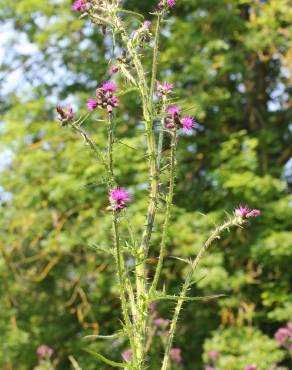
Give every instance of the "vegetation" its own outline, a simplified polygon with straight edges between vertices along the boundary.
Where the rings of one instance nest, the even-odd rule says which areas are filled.
[[[213,248],[196,271],[196,282],[188,293],[192,296],[226,295],[214,302],[186,302],[179,324],[175,347],[181,349],[182,363],[173,355],[172,367],[194,370],[208,365],[225,370],[237,370],[253,364],[264,370],[277,365],[289,369],[289,348],[274,340],[274,333],[292,317],[291,271],[292,254],[291,247],[291,113],[288,97],[291,80],[289,38],[291,11],[288,0],[253,1],[249,0],[187,0],[179,1],[164,24],[158,78],[174,82],[179,104],[200,123],[195,134],[180,136],[173,212],[167,243],[167,254],[162,278],[167,282],[167,292],[177,294],[187,270],[186,264],[172,257],[190,258],[195,255],[212,230],[241,203],[263,210],[262,215],[250,228],[233,230]],[[0,322],[0,364],[2,369],[27,370],[37,367],[63,369],[80,367],[85,370],[110,368],[81,349],[86,347],[122,363],[121,353],[128,348],[122,337],[108,341],[84,339],[85,335],[112,334],[120,328],[120,303],[110,246],[111,215],[106,211],[108,200],[103,169],[74,131],[60,127],[56,120],[54,107],[60,100],[73,105],[75,111],[86,112],[85,101],[108,76],[109,67],[104,56],[111,53],[110,44],[101,31],[71,11],[69,1],[51,1],[20,0],[16,2],[2,0],[1,19],[6,28],[15,30],[4,46],[6,52],[1,69],[3,90],[0,96],[2,117],[0,149],[2,153],[0,227],[1,256],[0,261],[1,289]],[[114,152],[116,171],[120,184],[130,189],[134,197],[127,213],[135,231],[143,225],[148,191],[143,185],[148,179],[147,160],[143,161],[145,140],[142,132],[140,102],[135,90],[121,96],[117,121],[117,141]],[[86,126],[97,145],[103,146],[107,130],[95,112]],[[161,202],[149,262],[154,269],[159,248],[164,207]],[[128,0],[124,7],[144,14],[147,19],[156,6],[156,1]],[[167,324],[165,320],[154,337],[151,357],[156,364],[161,355]],[[170,319],[169,311],[173,303],[164,300],[155,307],[152,320]],[[52,356],[45,351],[38,355],[36,350],[45,344],[54,349]],[[169,157],[169,142],[164,142],[163,161]],[[209,351],[219,352],[219,358],[210,359]],[[150,46],[145,48],[145,62],[147,67],[147,55],[152,52]],[[21,49],[21,43],[31,45]]]

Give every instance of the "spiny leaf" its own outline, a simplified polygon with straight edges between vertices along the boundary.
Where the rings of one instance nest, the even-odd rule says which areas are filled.
[[[117,8],[116,11],[118,12],[125,13],[138,16],[140,18],[144,20],[144,16],[142,14],[132,11],[120,8]]]
[[[122,337],[124,336],[124,333],[121,331],[120,331],[116,333],[111,335],[88,335],[82,338],[85,340],[90,339],[101,339],[110,340]]]
[[[84,351],[88,353],[105,363],[113,367],[128,368],[134,370],[134,369],[130,364],[124,363],[119,363],[108,359],[102,355],[90,349],[84,348],[83,349]]]
[[[220,298],[225,296],[224,294],[220,294],[218,295],[209,296],[197,297],[186,297],[188,296],[183,297],[172,295],[164,295],[152,297],[151,296],[150,301],[161,300],[175,300],[194,301],[208,301],[208,300]]]

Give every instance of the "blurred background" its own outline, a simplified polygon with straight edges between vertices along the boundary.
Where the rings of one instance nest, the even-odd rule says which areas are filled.
[[[200,125],[196,133],[180,137],[174,213],[168,243],[168,255],[186,258],[195,254],[211,229],[242,203],[262,210],[262,215],[245,228],[231,231],[221,239],[199,266],[191,295],[227,294],[225,298],[207,303],[187,303],[183,311],[175,344],[182,351],[172,361],[173,369],[200,370],[209,365],[220,370],[241,370],[253,365],[262,370],[280,368],[291,369],[292,329],[282,330],[292,318],[292,239],[291,235],[292,217],[292,115],[289,94],[291,90],[291,30],[292,8],[288,0],[179,0],[164,26],[161,50],[160,79],[174,82],[181,105],[195,116]],[[6,370],[57,369],[78,369],[76,361],[82,370],[111,369],[81,350],[85,346],[119,361],[127,345],[122,341],[84,341],[83,336],[91,334],[111,334],[120,328],[120,306],[111,255],[107,253],[110,245],[110,220],[106,212],[107,200],[102,170],[82,141],[69,128],[64,129],[56,122],[55,105],[71,103],[78,114],[84,112],[86,100],[104,80],[108,79],[109,35],[104,38],[99,30],[71,10],[71,2],[67,0],[1,0],[0,63],[0,136],[0,347],[0,368]],[[118,143],[115,149],[115,162],[120,183],[131,190],[134,199],[127,213],[136,231],[143,224],[145,211],[147,164],[143,156],[144,138],[140,123],[141,113],[136,93],[128,93],[121,97],[117,129]],[[169,292],[176,294],[185,272],[185,264],[167,257],[164,277]],[[124,1],[127,8],[141,13],[151,20],[156,0],[130,0]],[[86,127],[98,144],[104,145],[105,129],[96,113]],[[155,335],[150,369],[155,370],[162,351],[160,336]],[[168,319],[173,304],[160,302],[155,309],[156,318]],[[154,256],[159,240],[161,211],[151,251]]]

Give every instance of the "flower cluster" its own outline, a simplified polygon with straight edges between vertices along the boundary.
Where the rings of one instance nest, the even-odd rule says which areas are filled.
[[[252,364],[247,366],[246,365],[245,370],[259,370],[261,369],[256,366],[258,365]]]
[[[186,116],[182,118],[180,116],[181,108],[176,105],[172,105],[174,106],[170,106],[167,110],[167,115],[164,121],[165,128],[172,129],[176,127],[178,129],[182,128],[185,132],[190,132],[195,126],[195,124],[194,119],[190,116]]]
[[[280,328],[276,331],[275,335],[275,339],[278,343],[280,346],[284,347],[290,351],[292,352],[292,322],[288,322],[290,323],[287,323],[286,327]]]
[[[182,357],[181,352],[182,352],[180,348],[171,348],[170,351],[169,355],[170,355],[171,360],[177,363],[177,364],[181,364],[182,362]]]
[[[68,106],[65,112],[62,107],[58,105],[57,104],[56,110],[58,114],[58,119],[61,123],[63,127],[64,126],[70,121],[73,120],[74,116],[73,114],[73,110],[71,106]]]
[[[75,11],[79,11],[82,12],[89,10],[91,5],[89,1],[83,0],[76,0],[72,5],[71,9]]]
[[[212,350],[207,353],[209,361],[213,364],[211,365],[216,365],[216,363],[220,355],[218,351]],[[207,370],[214,370],[216,369],[212,366],[210,365],[206,365],[208,366],[204,369]]]
[[[240,206],[234,210],[234,212],[235,216],[243,219],[247,218],[257,217],[261,215],[261,211],[256,209],[251,210],[246,206]]]
[[[158,10],[163,10],[165,8],[171,8],[175,6],[176,4],[176,0],[160,0],[158,4]]]
[[[52,348],[46,345],[41,345],[43,346],[38,347],[36,351],[36,354],[40,357],[51,357],[53,353],[54,352]]]
[[[114,82],[108,81],[102,84],[102,86],[96,90],[96,98],[90,98],[87,102],[87,106],[88,110],[92,111],[96,109],[97,108],[107,109],[108,113],[112,113],[113,109],[119,106],[119,102],[118,98],[114,95],[113,94],[117,89],[116,85]]]
[[[127,203],[130,199],[129,193],[123,188],[119,187],[117,187],[111,191],[109,199],[112,206],[114,210],[119,210],[123,209],[127,207]]]
[[[123,359],[127,362],[130,362],[132,358],[132,352],[131,350],[127,350],[123,352],[122,355]]]
[[[168,94],[172,93],[173,89],[173,84],[168,82],[160,83],[162,82],[156,81],[156,95],[159,97],[167,96]]]

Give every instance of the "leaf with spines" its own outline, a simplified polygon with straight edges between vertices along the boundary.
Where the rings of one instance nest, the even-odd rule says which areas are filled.
[[[109,359],[108,359],[102,355],[90,349],[84,348],[83,349],[84,351],[90,354],[101,361],[113,367],[126,368],[134,370],[134,369],[130,364],[126,363],[121,363],[113,361]]]

